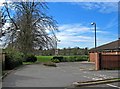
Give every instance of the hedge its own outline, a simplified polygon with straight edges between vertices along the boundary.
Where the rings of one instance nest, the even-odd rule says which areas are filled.
[[[37,57],[35,55],[29,54],[28,54],[25,59],[24,62],[36,62],[37,61]]]
[[[80,56],[54,56],[51,60],[55,59],[54,60],[54,61],[57,60],[55,61],[59,60],[61,62],[71,62],[84,61],[88,61],[88,56],[86,55],[82,55]]]
[[[13,50],[9,51],[8,51],[5,56],[5,70],[9,70],[21,65],[22,65],[23,54],[19,52],[17,52]]]

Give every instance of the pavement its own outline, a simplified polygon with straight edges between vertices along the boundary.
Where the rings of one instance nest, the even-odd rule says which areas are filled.
[[[114,78],[118,78],[118,70],[104,70],[96,71],[94,70],[95,65],[94,63],[86,62],[66,62],[62,63],[57,63],[57,67],[51,67],[45,66],[41,64],[37,64],[27,65],[18,69],[14,71],[13,71],[3,79],[2,84],[3,87],[68,87],[72,86],[72,83],[77,81],[82,82],[93,80],[98,80]],[[114,83],[112,84],[103,84],[103,86],[108,87],[115,87],[119,88],[118,83]],[[102,86],[96,85],[97,87],[101,87]]]

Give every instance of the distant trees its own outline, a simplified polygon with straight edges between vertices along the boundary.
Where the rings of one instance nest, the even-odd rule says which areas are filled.
[[[56,39],[56,37],[54,31],[57,30],[57,24],[55,20],[51,17],[46,14],[45,12],[48,7],[47,6],[45,2],[34,2],[34,0],[31,2],[14,2],[10,4],[6,3],[4,5],[4,10],[6,11],[6,15],[7,15],[11,24],[9,29],[11,34],[9,34],[10,36],[9,40],[9,44],[26,55],[29,53],[34,53],[32,52],[36,49],[47,49],[54,48],[55,44],[55,40],[52,39]],[[14,12],[13,10],[14,8]]]
[[[69,48],[57,49],[59,50],[58,53],[60,55],[66,56],[73,55],[88,55],[88,48],[82,48],[76,47],[72,48],[68,47]],[[51,50],[37,50],[36,53],[37,51],[37,55],[54,55],[54,49],[49,49]]]

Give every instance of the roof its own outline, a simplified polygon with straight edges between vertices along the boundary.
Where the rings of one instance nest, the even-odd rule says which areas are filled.
[[[94,48],[90,49],[90,52],[99,51],[120,51],[120,39],[115,41],[99,46],[95,48],[97,49]]]

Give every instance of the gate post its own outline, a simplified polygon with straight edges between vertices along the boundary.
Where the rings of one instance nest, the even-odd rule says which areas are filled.
[[[101,58],[101,54],[96,52],[95,55],[95,70],[100,70],[101,66],[101,61],[100,63]]]

